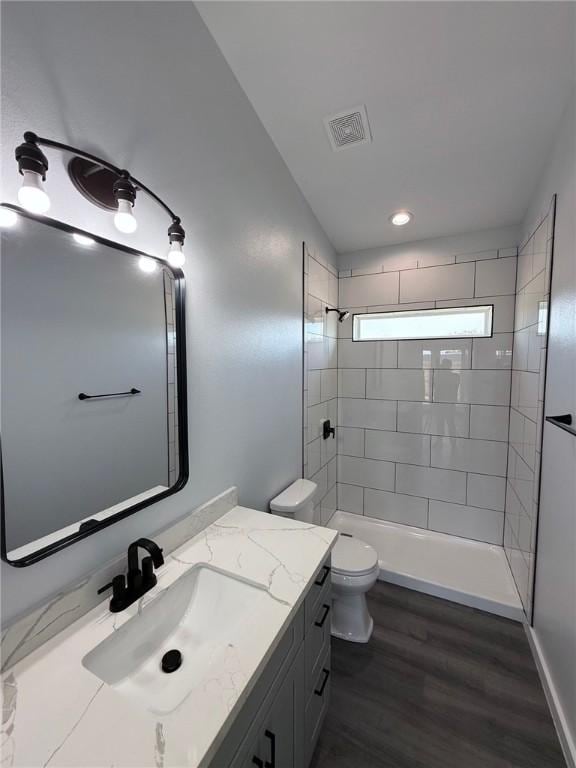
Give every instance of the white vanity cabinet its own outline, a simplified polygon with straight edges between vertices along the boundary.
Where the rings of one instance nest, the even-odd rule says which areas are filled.
[[[325,563],[319,572],[305,602],[305,639],[304,646],[305,672],[304,761],[303,766],[309,765],[327,709],[330,695],[331,658],[330,654],[331,594],[331,577],[329,563]]]
[[[210,768],[308,768],[327,709],[330,692],[330,564],[328,559],[318,570],[303,603],[285,632],[252,691],[237,716],[221,747],[209,763]]]

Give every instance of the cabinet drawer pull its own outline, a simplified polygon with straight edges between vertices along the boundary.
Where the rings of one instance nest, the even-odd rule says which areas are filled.
[[[265,730],[265,735],[270,741],[270,756],[271,758],[269,762],[265,762],[264,768],[275,768],[275,734],[269,730]]]
[[[322,628],[330,611],[330,605],[324,603],[323,608],[323,613],[322,617],[318,620],[314,621],[314,626]]]
[[[314,581],[315,585],[319,586],[323,586],[331,569],[330,568],[330,567],[326,565],[322,567],[322,574]]]
[[[264,764],[262,760],[256,756],[253,756],[252,761],[253,764],[259,768],[264,768]]]
[[[314,690],[314,693],[319,696],[323,695],[326,685],[330,675],[330,670],[323,668],[323,679],[320,687]]]

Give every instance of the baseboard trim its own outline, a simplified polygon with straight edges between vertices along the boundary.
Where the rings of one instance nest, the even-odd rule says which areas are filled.
[[[539,642],[533,628],[525,623],[525,629],[528,640],[551,713],[561,746],[568,768],[576,768],[576,745],[571,734],[544,656]]]

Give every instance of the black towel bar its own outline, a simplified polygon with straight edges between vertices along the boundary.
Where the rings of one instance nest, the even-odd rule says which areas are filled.
[[[576,429],[572,425],[573,419],[571,414],[562,414],[564,415],[546,417],[546,421],[566,431],[571,435],[576,436]]]
[[[116,397],[125,396],[131,396],[141,394],[141,390],[132,387],[129,391],[123,392],[110,393],[95,395],[90,395],[83,392],[79,393],[78,399],[82,400],[102,398]]]

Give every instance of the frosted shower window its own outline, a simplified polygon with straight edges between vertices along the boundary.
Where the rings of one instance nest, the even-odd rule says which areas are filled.
[[[492,336],[493,305],[463,307],[370,313],[353,315],[353,341],[412,339],[457,338],[488,337]]]

